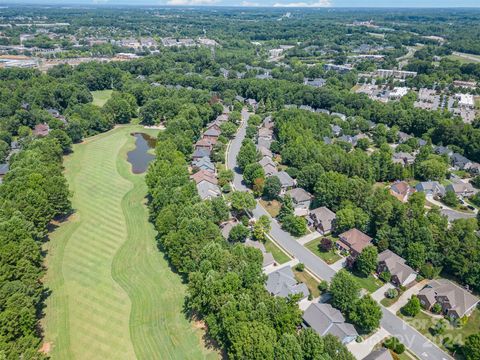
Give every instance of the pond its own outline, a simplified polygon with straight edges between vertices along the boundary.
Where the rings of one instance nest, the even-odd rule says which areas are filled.
[[[127,153],[127,158],[128,162],[132,165],[132,172],[135,174],[140,174],[145,172],[148,168],[149,163],[156,157],[153,154],[149,153],[149,150],[154,149],[156,144],[156,139],[144,133],[135,133],[130,134],[136,138],[135,145],[135,149]]]

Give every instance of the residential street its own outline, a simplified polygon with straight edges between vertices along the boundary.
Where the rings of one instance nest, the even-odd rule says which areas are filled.
[[[417,356],[421,359],[430,360],[447,360],[454,359],[444,352],[432,342],[386,308],[381,305],[383,315],[381,326],[389,333],[398,338]],[[279,223],[274,219],[271,220],[271,230],[269,234],[275,241],[296,259],[304,264],[309,271],[319,278],[330,281],[338,269],[338,266],[335,270],[307,249],[288,233],[282,230]],[[242,182],[243,177],[237,168],[237,163],[236,159],[246,132],[247,121],[250,115],[245,109],[242,112],[242,122],[235,138],[231,141],[227,155],[227,167],[234,170],[235,175],[233,183],[236,190],[245,191],[249,190]],[[261,215],[266,215],[272,218],[257,200],[257,206],[252,212],[254,217],[258,219]]]

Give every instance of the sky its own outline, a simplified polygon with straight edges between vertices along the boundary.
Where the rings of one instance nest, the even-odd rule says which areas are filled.
[[[53,4],[91,4],[114,5],[151,5],[208,6],[257,6],[280,7],[310,7],[314,8],[343,7],[433,7],[480,7],[480,0],[0,0],[0,4],[5,3]]]

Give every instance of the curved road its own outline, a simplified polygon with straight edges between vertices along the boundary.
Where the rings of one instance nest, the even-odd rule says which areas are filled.
[[[386,330],[392,335],[397,337],[402,342],[419,358],[425,360],[452,360],[454,359],[443,351],[424,336],[386,308],[380,304],[383,314],[381,325]],[[294,238],[288,233],[282,230],[278,222],[274,219],[271,220],[271,230],[269,234],[272,238],[286,250],[301,262],[315,275],[321,279],[330,281],[336,272],[330,266],[303,246]],[[246,134],[247,121],[250,115],[246,109],[242,109],[242,121],[236,136],[231,142],[227,151],[226,166],[234,171],[234,177],[233,184],[235,189],[241,191],[250,191],[242,182],[243,176],[238,168],[236,158]],[[255,218],[259,218],[262,215],[270,216],[266,210],[257,202],[257,206],[252,212]]]

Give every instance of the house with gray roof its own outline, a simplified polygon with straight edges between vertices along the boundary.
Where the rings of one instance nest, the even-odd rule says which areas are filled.
[[[326,207],[320,207],[310,211],[309,219],[310,218],[309,224],[310,222],[317,230],[320,234],[324,235],[329,233],[333,230],[336,218],[336,214],[332,211]]]
[[[244,103],[245,99],[245,98],[239,95],[237,95],[236,97],[235,95],[235,100],[239,102]]]
[[[370,354],[363,358],[363,360],[394,360],[389,349],[385,348],[380,348],[382,349],[375,350],[370,353]]]
[[[273,158],[273,153],[267,148],[263,146],[258,146],[257,144],[257,148],[259,152],[262,156],[263,157],[268,157]]]
[[[331,126],[332,131],[334,135],[334,136],[339,137],[342,132],[342,128],[340,126],[331,124],[330,126]]]
[[[431,309],[434,304],[439,303],[442,308],[442,312],[446,315],[455,318],[461,318],[464,316],[469,316],[479,303],[479,299],[464,289],[450,281],[445,279],[440,279],[436,280],[431,280],[417,295],[423,307],[428,310]]]
[[[446,155],[449,157],[451,157],[453,155],[453,151],[450,149],[446,147],[442,146],[438,146],[434,147],[434,152],[439,155]]]
[[[276,262],[274,258],[272,253],[266,251],[266,249],[262,242],[247,239],[244,244],[246,246],[255,248],[261,251],[263,256],[262,267],[263,270],[270,268],[274,266],[276,266]]]
[[[459,180],[446,186],[446,191],[452,191],[458,196],[465,197],[469,197],[475,194],[478,190],[477,190],[473,187],[471,183],[465,182]]]
[[[263,156],[263,157],[259,162],[259,164],[263,167],[264,167],[269,164],[275,167],[276,166],[271,157],[267,156]]]
[[[319,88],[325,86],[327,82],[326,81],[325,79],[321,78],[316,78],[312,79],[304,78],[304,85],[310,86],[312,87]]]
[[[401,131],[398,131],[397,136],[398,134],[399,142],[399,143],[403,143],[407,141],[413,137],[413,136],[408,134]]]
[[[5,164],[0,164],[0,176],[2,176],[6,175],[6,174],[9,170],[9,164],[7,163],[3,163]]]
[[[281,189],[281,195],[284,195],[286,191],[294,187],[296,184],[295,180],[286,172],[285,171],[281,171],[275,174],[279,179],[281,184],[282,191]]]
[[[205,170],[213,172],[215,172],[215,166],[212,162],[210,158],[207,156],[206,156],[192,162],[192,166],[197,168],[201,170]]]
[[[196,184],[197,190],[199,195],[202,200],[206,200],[221,196],[221,191],[218,185],[212,184],[211,182],[207,181],[202,181]]]
[[[262,146],[268,149],[270,149],[272,141],[272,139],[262,138],[264,137],[259,137],[257,140],[257,144],[258,146]]]
[[[204,147],[200,147],[195,149],[193,154],[192,157],[193,161],[195,161],[199,160],[204,157],[210,157],[211,151],[209,148]]]
[[[313,199],[313,196],[308,192],[302,188],[294,188],[286,192],[292,199],[294,207],[294,212],[296,216],[304,216],[308,215],[308,211],[310,207],[311,200]]]
[[[387,249],[378,255],[378,266],[377,271],[379,274],[383,272],[389,272],[391,275],[391,281],[397,286],[407,286],[416,280],[417,274],[410,266],[406,265],[406,261],[398,255]]]
[[[346,115],[341,113],[335,112],[333,112],[329,115],[340,118],[341,120],[345,121],[347,117],[346,116]]]
[[[287,265],[283,267],[270,273],[268,276],[265,286],[268,292],[272,295],[286,298],[290,296],[300,294],[302,300],[309,296],[309,291],[305,283],[300,283],[295,279],[291,266]]]
[[[276,175],[278,172],[278,171],[275,165],[272,165],[272,163],[268,163],[264,166],[262,166],[263,169],[266,177],[268,177]]]
[[[429,181],[425,182],[421,182],[416,185],[415,189],[419,192],[423,192],[427,195],[434,196],[440,196],[440,197],[445,195],[445,189],[443,185],[436,181]]]
[[[394,163],[397,163],[403,166],[412,165],[415,161],[415,156],[405,152],[398,152],[393,154],[392,159]]]
[[[345,322],[345,318],[340,311],[334,308],[330,304],[324,303],[312,303],[305,311],[302,317],[304,325],[310,327],[314,330],[321,336],[329,334],[336,336],[343,344],[347,344],[355,340],[359,336],[353,325]]]
[[[473,165],[473,162],[469,160],[469,159],[462,155],[457,153],[453,153],[450,158],[453,167],[458,170],[463,170]]]
[[[330,111],[325,109],[316,109],[315,111],[316,113],[320,113],[328,115],[330,115]]]

